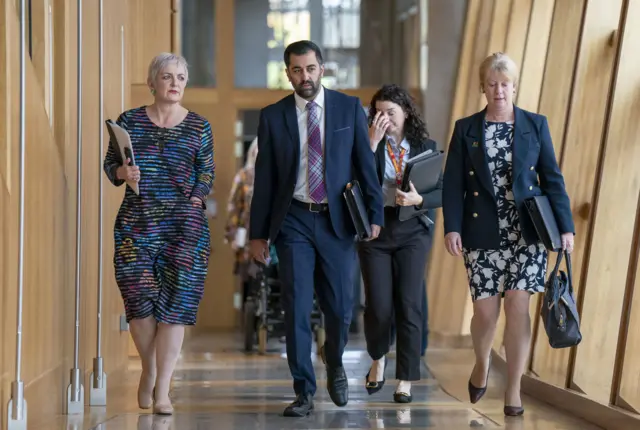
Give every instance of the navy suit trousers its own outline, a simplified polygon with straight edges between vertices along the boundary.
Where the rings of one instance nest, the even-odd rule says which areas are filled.
[[[353,280],[356,251],[354,238],[339,239],[334,232],[328,212],[314,213],[298,206],[292,205],[284,220],[275,241],[275,245],[279,260],[279,273],[282,284],[282,298],[285,314],[286,348],[289,367],[294,380],[294,390],[296,394],[316,394],[316,381],[311,356],[313,338],[310,319],[313,308],[314,286],[325,319],[326,341],[324,347],[327,365],[332,368],[342,366],[342,355],[347,342],[353,307]]]

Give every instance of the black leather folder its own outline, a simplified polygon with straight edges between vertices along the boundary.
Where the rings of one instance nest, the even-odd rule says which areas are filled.
[[[365,240],[371,236],[371,226],[360,186],[357,180],[353,180],[352,182],[348,183],[343,194],[351,217],[355,228],[358,240]]]
[[[562,250],[561,234],[560,234],[556,219],[547,196],[542,195],[529,198],[524,201],[525,206],[540,240],[549,251],[558,251]]]
[[[435,151],[427,151],[409,159],[405,168],[401,189],[404,193],[410,190],[409,183],[412,182],[418,193],[423,193],[436,189],[438,184],[444,163],[445,157],[444,151],[439,150]],[[429,209],[419,208],[412,206],[403,206],[399,207],[398,218],[401,221],[405,221],[419,215],[426,213]]]

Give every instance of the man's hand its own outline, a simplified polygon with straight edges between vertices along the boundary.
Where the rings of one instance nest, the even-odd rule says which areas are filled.
[[[381,230],[381,228],[380,226],[375,224],[371,224],[371,236],[365,240],[368,241],[369,241],[377,239]]]
[[[250,241],[249,246],[249,251],[252,258],[258,262],[267,265],[267,260],[270,259],[268,241],[261,239],[255,239]]]

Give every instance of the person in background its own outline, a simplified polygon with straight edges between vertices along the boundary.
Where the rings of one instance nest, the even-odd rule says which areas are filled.
[[[296,398],[284,411],[284,416],[303,417],[313,411],[316,383],[311,354],[312,343],[311,316],[315,288],[321,309],[325,317],[326,341],[320,352],[326,367],[328,392],[333,402],[340,407],[347,405],[349,397],[348,381],[342,358],[347,341],[353,306],[353,285],[355,250],[355,228],[345,205],[343,193],[348,183],[358,177],[372,227],[372,239],[376,239],[383,221],[382,195],[368,138],[366,117],[357,98],[324,88],[320,83],[325,69],[322,54],[316,43],[304,40],[292,43],[285,49],[284,56],[287,76],[294,89],[294,93],[261,110],[258,132],[259,149],[256,164],[255,187],[250,216],[250,247],[253,258],[264,265],[269,258],[269,243],[275,244],[279,261],[279,277],[282,284],[282,300],[285,313],[286,350]]]
[[[557,163],[546,117],[516,107],[513,100],[518,88],[518,66],[504,53],[494,53],[486,58],[479,67],[479,83],[488,103],[484,110],[456,121],[448,152],[445,170],[443,211],[446,249],[453,256],[462,256],[467,271],[474,312],[471,323],[471,332],[476,359],[468,384],[471,404],[479,401],[486,391],[490,367],[490,355],[503,296],[506,319],[504,338],[508,373],[504,412],[508,416],[522,415],[524,411],[521,399],[521,379],[526,367],[531,335],[529,304],[531,294],[544,292],[548,253],[538,237],[523,202],[531,197],[544,195],[548,197],[562,235],[562,247],[571,253],[574,242],[574,223],[563,177]]]
[[[210,252],[210,233],[205,211],[205,200],[214,183],[214,152],[211,126],[205,118],[180,106],[188,80],[187,63],[183,57],[168,52],[155,57],[149,65],[147,83],[154,99],[154,103],[123,112],[116,123],[130,134],[136,166],[130,165],[131,159],[123,160],[117,143],[111,140],[104,161],[104,173],[116,187],[128,183],[114,226],[115,253],[114,257],[115,277],[122,296],[131,333],[142,363],[142,370],[138,390],[138,404],[141,409],[153,408],[154,413],[168,415],[174,412],[169,396],[171,378],[182,347],[185,325],[195,325],[199,303],[202,299]],[[133,183],[138,186],[139,195],[132,188]]]
[[[230,244],[236,255],[236,260],[234,270],[235,274],[241,277],[243,288],[242,302],[244,303],[247,297],[249,286],[248,266],[250,262],[250,258],[247,245],[250,207],[253,194],[254,185],[255,161],[257,157],[258,149],[257,136],[252,142],[247,152],[246,160],[245,164],[236,174],[233,181],[227,206],[228,217],[225,232],[225,240]]]
[[[375,93],[370,104],[369,119],[371,124],[369,133],[371,149],[375,156],[378,178],[383,190],[385,223],[378,240],[359,243],[359,254],[365,288],[364,328],[367,350],[374,363],[365,378],[365,386],[369,394],[374,394],[382,388],[385,382],[384,373],[387,363],[386,355],[391,347],[391,331],[395,318],[396,350],[396,377],[398,381],[393,400],[398,403],[408,403],[412,401],[411,386],[413,381],[419,381],[421,374],[421,336],[423,321],[423,301],[425,297],[424,278],[428,252],[432,238],[432,225],[424,214],[404,221],[398,220],[399,206],[412,206],[432,210],[441,206],[442,196],[441,179],[436,188],[418,192],[411,183],[409,190],[403,192],[400,188],[407,160],[429,150],[435,151],[438,145],[429,137],[426,125],[409,93],[398,85],[385,85]]]

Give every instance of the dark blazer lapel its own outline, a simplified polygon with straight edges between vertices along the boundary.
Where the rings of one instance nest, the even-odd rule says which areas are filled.
[[[325,150],[325,154],[329,153],[333,140],[334,122],[333,120],[336,115],[340,115],[338,111],[339,107],[334,103],[334,99],[332,96],[332,91],[324,88],[324,120]]]
[[[513,153],[513,181],[515,181],[526,166],[525,165],[530,148],[530,139],[531,137],[529,124],[522,110],[514,105],[514,116],[515,120],[514,127],[514,138],[512,151]]]
[[[287,153],[293,154],[293,158],[292,162],[296,176],[298,173],[300,158],[300,136],[298,126],[297,113],[294,95],[292,94],[285,99],[284,108],[284,112],[286,127],[291,140],[291,146],[293,150],[292,152],[287,150]],[[284,145],[283,150],[289,145]]]
[[[285,120],[289,134],[293,142],[299,143],[300,137],[298,128],[297,113],[295,99],[293,94],[285,98],[285,106],[284,110]]]
[[[484,120],[485,110],[475,114],[472,118],[471,124],[465,137],[465,141],[468,153],[475,171],[474,174],[479,175],[479,182],[494,196],[493,184],[490,171],[488,166],[485,140],[484,125]],[[465,172],[465,176],[471,174],[471,172]]]

